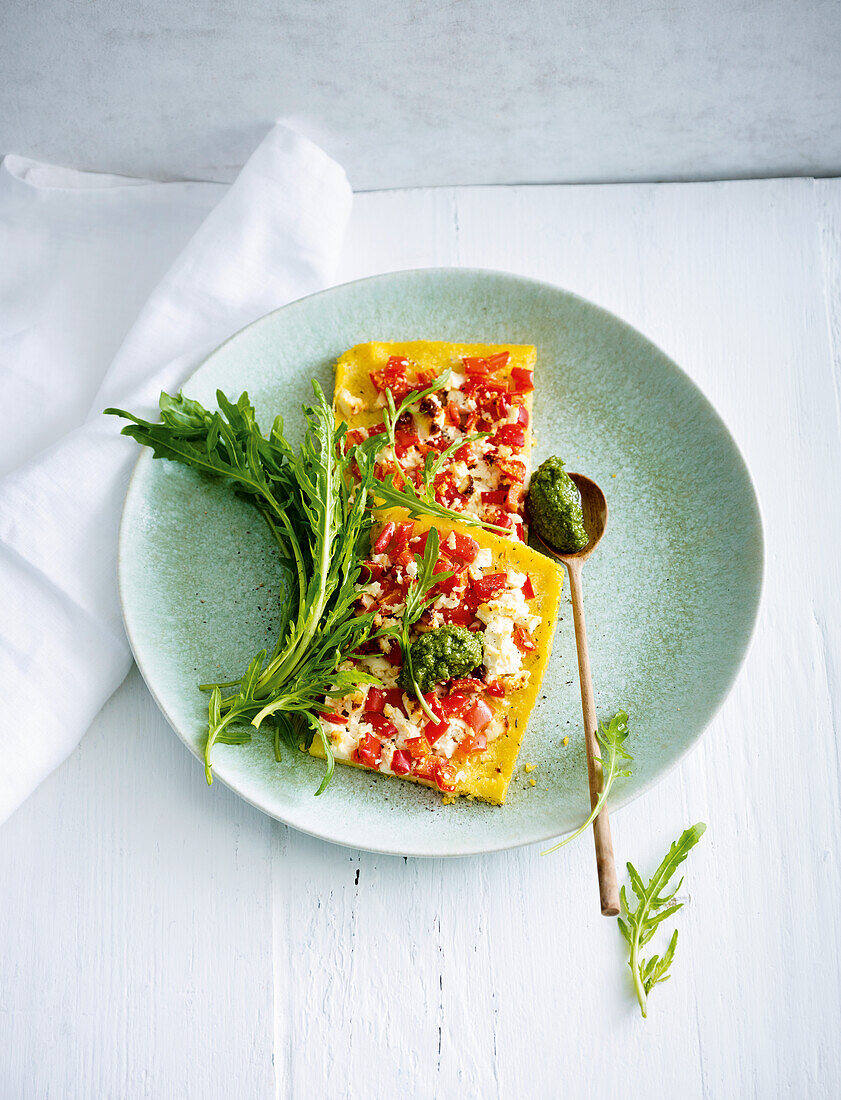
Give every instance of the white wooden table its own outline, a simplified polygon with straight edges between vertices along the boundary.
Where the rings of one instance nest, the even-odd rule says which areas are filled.
[[[654,992],[647,1022],[633,1002],[616,923],[600,917],[590,836],[551,858],[529,849],[464,860],[407,861],[333,847],[278,826],[217,784],[208,792],[200,767],[165,724],[135,671],[104,710],[81,747],[0,830],[0,1097],[6,1098],[499,1097],[821,1098],[841,1095],[838,838],[841,828],[839,797],[841,462],[839,383],[841,347],[841,181],[782,180],[740,183],[390,191],[358,196],[340,281],[396,268],[444,264],[501,268],[549,280],[600,302],[640,328],[679,361],[714,402],[742,447],[759,489],[767,539],[767,581],[757,634],[735,689],[695,753],[650,794],[613,817],[616,852],[649,873],[684,826],[705,819],[709,832],[689,859],[674,978]]]

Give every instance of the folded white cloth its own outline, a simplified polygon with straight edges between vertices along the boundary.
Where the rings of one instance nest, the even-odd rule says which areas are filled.
[[[270,310],[330,284],[353,199],[343,170],[315,145],[277,126],[256,150],[230,189],[211,184],[160,184],[72,172],[8,156],[0,167],[0,380],[4,427],[0,440],[0,678],[5,703],[0,711],[0,822],[72,751],[102,705],[127,674],[131,657],[121,624],[116,584],[116,539],[122,501],[137,445],[118,435],[120,423],[100,413],[111,404],[154,417],[160,389],[173,390],[226,337]],[[109,367],[103,369],[140,303],[149,297]]]

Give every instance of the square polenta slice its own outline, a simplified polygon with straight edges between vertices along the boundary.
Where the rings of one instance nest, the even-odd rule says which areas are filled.
[[[396,430],[396,447],[385,446],[378,459],[377,476],[382,478],[393,472],[397,485],[408,479],[418,486],[427,454],[437,455],[464,442],[435,478],[435,497],[444,506],[474,515],[510,530],[513,537],[525,542],[524,498],[530,468],[532,399],[536,352],[534,346],[507,344],[461,344],[430,341],[398,343],[374,342],[358,345],[341,355],[336,368],[334,411],[337,421],[347,421],[352,443],[382,431],[388,392],[397,408],[410,392],[424,390],[447,369],[451,372],[446,386],[404,413]]]
[[[429,528],[437,528],[442,570],[455,573],[435,590],[427,611],[412,631],[412,641],[424,631],[447,625],[459,625],[483,635],[483,664],[467,676],[435,685],[425,699],[440,721],[433,724],[412,693],[403,691],[397,683],[402,661],[399,644],[386,638],[358,658],[358,667],[378,677],[382,687],[363,685],[343,698],[328,697],[322,727],[337,761],[424,784],[450,795],[468,795],[498,805],[503,805],[531,711],[535,704],[551,652],[563,580],[562,567],[526,546],[475,527],[432,519],[405,520],[400,509],[380,513],[372,540],[372,550],[357,597],[361,611],[377,610],[377,626],[397,624],[416,568],[415,554],[422,554]],[[317,757],[325,754],[317,739],[309,751]]]

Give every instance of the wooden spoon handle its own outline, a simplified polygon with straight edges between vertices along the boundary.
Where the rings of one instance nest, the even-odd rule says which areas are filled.
[[[602,753],[596,737],[597,721],[583,607],[582,565],[580,561],[567,562],[573,611],[587,756],[591,809],[595,806],[602,788],[602,769],[597,759]],[[593,825],[602,915],[615,917],[619,912],[619,895],[608,813],[606,805],[594,821]]]

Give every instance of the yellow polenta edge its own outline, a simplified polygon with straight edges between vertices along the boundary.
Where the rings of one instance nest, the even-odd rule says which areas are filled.
[[[504,804],[528,721],[537,699],[552,649],[563,582],[563,569],[550,559],[521,543],[498,536],[477,527],[427,516],[414,521],[419,534],[435,525],[441,532],[453,530],[467,534],[492,553],[492,571],[511,568],[530,574],[536,594],[530,605],[541,621],[533,636],[537,646],[535,653],[524,655],[523,668],[530,673],[529,684],[511,696],[512,703],[508,711],[509,728],[492,742],[481,757],[462,765],[463,776],[453,794],[473,797],[498,805]],[[402,519],[402,510],[385,510],[378,515],[378,527],[391,519]],[[439,790],[435,783],[410,776],[389,776],[400,781],[407,779]],[[313,756],[325,757],[320,743],[314,741],[310,751]],[[338,763],[362,766],[341,759]]]

